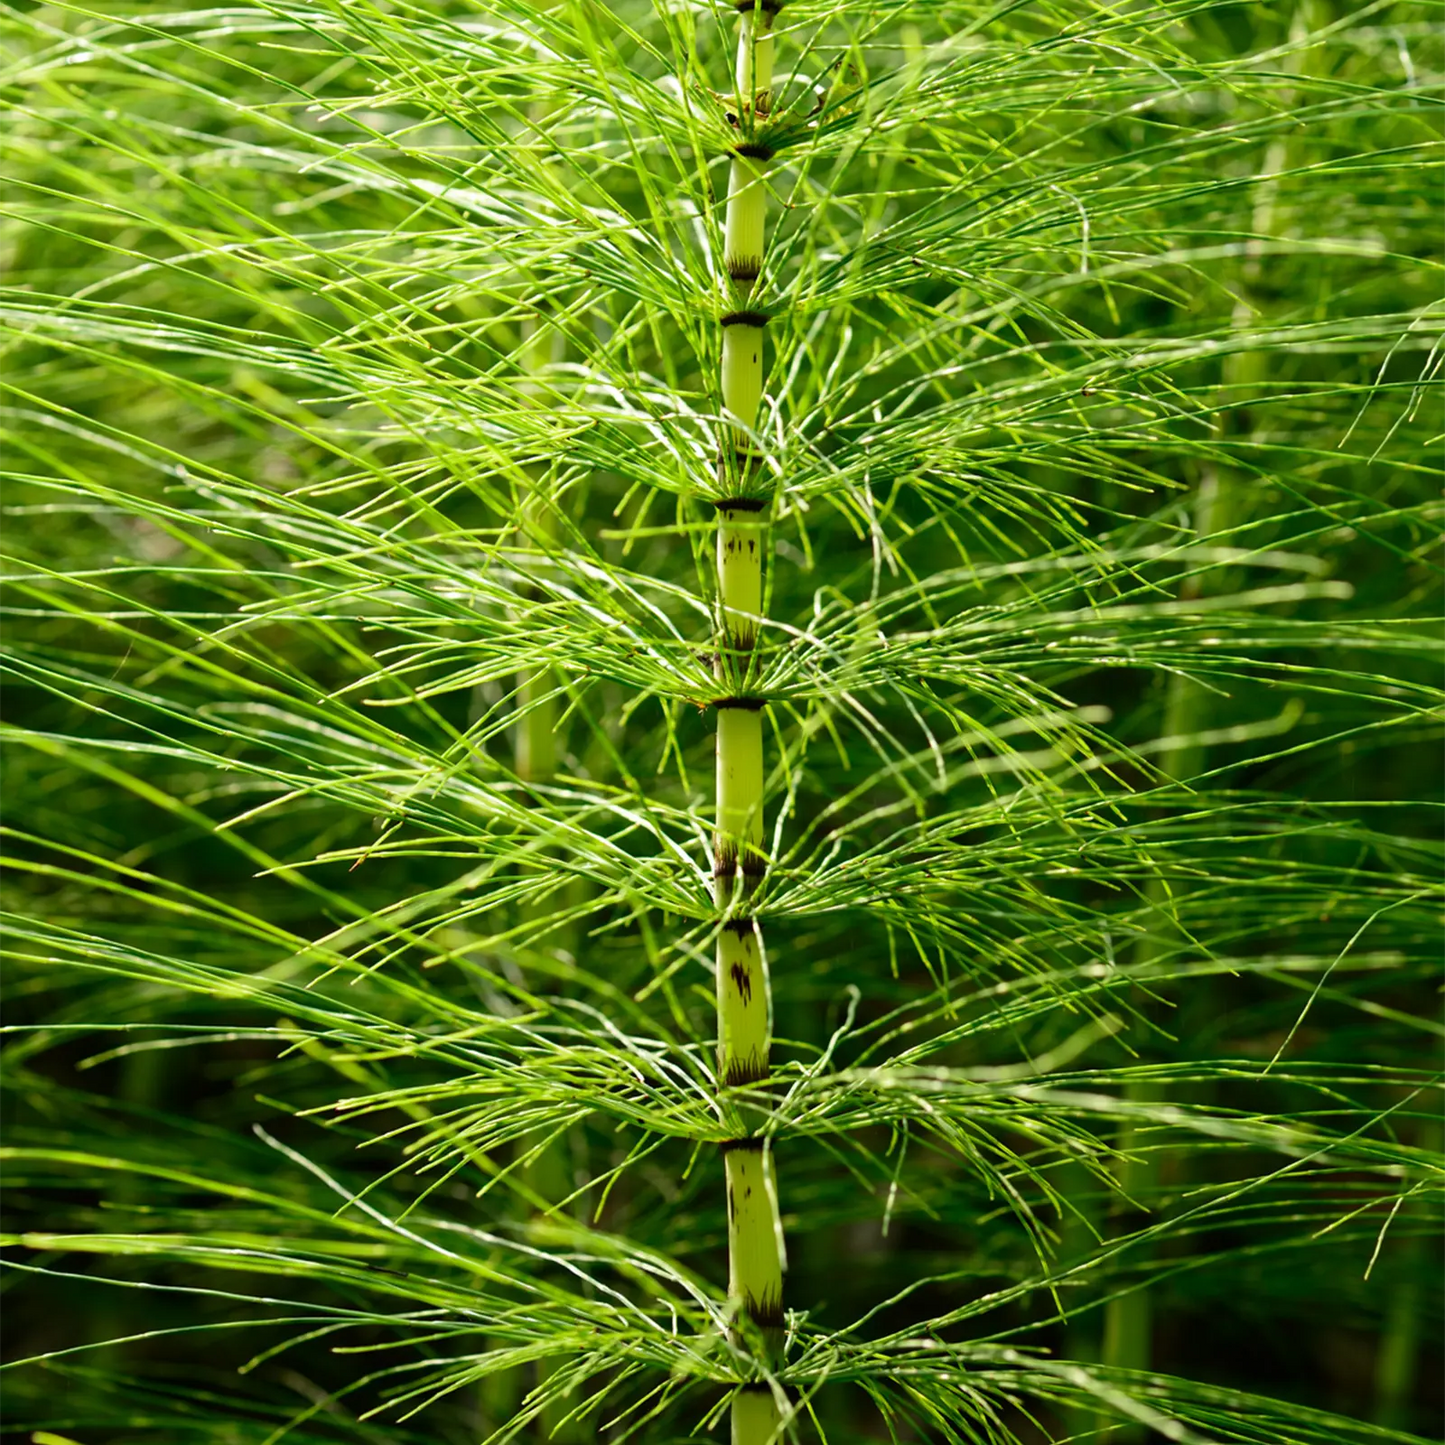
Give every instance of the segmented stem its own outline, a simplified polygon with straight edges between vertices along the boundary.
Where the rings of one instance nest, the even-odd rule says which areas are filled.
[[[549,781],[556,770],[557,701],[553,696],[557,679],[550,669],[523,673],[518,680],[517,704],[520,715],[515,734],[515,756],[517,777],[527,781]],[[555,507],[546,495],[540,477],[534,477],[535,486],[518,497],[519,548],[543,552],[556,541],[558,523]],[[519,357],[523,378],[519,388],[530,406],[542,405],[537,382],[550,357],[554,336],[538,317],[528,317],[521,325],[522,344]],[[523,596],[532,594],[524,585]]]
[[[771,1029],[770,991],[762,933],[749,907],[763,876],[764,700],[752,693],[762,602],[770,484],[762,465],[759,417],[762,405],[765,313],[749,307],[763,265],[769,149],[758,137],[757,120],[767,115],[774,57],[773,10],[743,0],[735,75],[740,139],[731,161],[725,217],[724,263],[735,307],[722,317],[721,389],[724,414],[719,440],[716,557],[719,601],[717,625],[717,813],[714,857],[715,897],[722,918],[716,945],[719,1081],[725,1087],[755,1086],[768,1078]],[[733,1344],[765,1369],[781,1338],[785,1258],[772,1153],[763,1138],[745,1137],[724,1144],[729,1244],[729,1296],[734,1314]],[[784,1411],[781,1393],[747,1369],[731,1411],[732,1445],[763,1445],[782,1438]]]

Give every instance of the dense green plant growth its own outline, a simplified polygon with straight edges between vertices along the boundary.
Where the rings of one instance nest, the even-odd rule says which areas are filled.
[[[695,5],[504,0],[245,0],[233,5],[19,5],[6,12],[6,465],[8,1425],[79,1441],[833,1440],[1358,1442],[1439,1435],[1440,1053],[1439,7],[1346,0]]]

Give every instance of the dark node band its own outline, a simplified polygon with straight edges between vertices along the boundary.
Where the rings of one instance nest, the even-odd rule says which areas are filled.
[[[734,147],[734,153],[742,158],[767,161],[773,158],[774,151],[766,145],[758,142],[746,142]]]
[[[720,710],[725,709],[741,709],[754,712],[760,711],[767,703],[767,699],[763,697],[743,695],[733,695],[711,700],[711,705]]]
[[[745,1296],[744,1308],[747,1315],[755,1324],[764,1330],[781,1330],[785,1323],[781,1296],[769,1296],[760,1301]]]
[[[761,261],[751,258],[743,260],[729,260],[724,263],[730,279],[737,282],[754,282],[760,273]]]
[[[746,485],[751,482],[765,462],[765,454],[745,447],[736,447],[729,453],[719,452],[716,458],[715,471],[720,487],[727,488],[731,477],[737,477]]]
[[[727,920],[723,925],[724,931],[730,932],[741,938],[746,937],[754,931],[755,927],[754,919],[749,915]]]
[[[741,881],[741,895],[744,900],[751,900],[767,873],[767,859],[762,853],[750,848],[740,857],[737,849],[730,842],[715,846],[713,876],[720,906],[737,896],[737,883]]]
[[[771,498],[738,497],[732,498],[713,499],[712,504],[718,512],[737,511],[747,513],[759,513],[765,510],[770,503]]]
[[[747,1060],[734,1060],[729,1062],[724,1069],[723,1082],[727,1087],[744,1087],[765,1081],[768,1076],[768,1069],[765,1061],[751,1055]]]
[[[724,1155],[734,1151],[747,1152],[763,1152],[765,1142],[761,1137],[753,1136],[745,1138],[720,1141],[719,1146]]]
[[[781,0],[762,0],[762,4],[758,4],[753,0],[735,0],[735,9],[738,14],[750,13],[756,9],[760,9],[764,14],[776,15],[782,7]]]
[[[767,1384],[762,1382],[750,1382],[743,1384],[740,1388],[740,1393],[749,1394],[761,1394],[772,1395],[772,1388]]]
[[[759,311],[747,310],[737,310],[721,316],[719,324],[723,327],[738,325],[760,328],[766,325],[769,319],[767,314]]]
[[[725,488],[734,477],[746,482],[752,480],[764,462],[763,454],[739,450],[733,453],[731,465],[727,456],[721,454],[716,458],[715,473],[719,486]]]

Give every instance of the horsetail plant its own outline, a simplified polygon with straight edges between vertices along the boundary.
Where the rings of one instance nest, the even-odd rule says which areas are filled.
[[[762,715],[766,699],[753,693],[772,476],[765,467],[756,432],[763,391],[763,334],[767,313],[750,308],[764,260],[768,148],[765,138],[773,71],[775,0],[740,0],[736,67],[736,141],[730,158],[723,249],[724,285],[730,307],[721,317],[721,389],[723,414],[717,465],[717,686],[715,896],[722,918],[716,941],[717,1075],[723,1088],[744,1088],[768,1081],[771,1036],[771,994],[760,927],[750,911],[763,874],[764,757]],[[723,1142],[728,1231],[728,1293],[742,1324],[752,1327],[765,1355],[776,1352],[783,1325],[784,1245],[772,1155],[764,1136],[749,1133]],[[780,1439],[780,1403],[767,1380],[745,1379],[730,1406],[732,1445],[762,1445]],[[733,1330],[734,1342],[747,1351],[747,1328]]]
[[[5,212],[7,927],[8,1428],[43,1439],[330,1445],[878,1441],[1360,1445],[1438,1437],[1428,1384],[1441,1198],[1438,1043],[1439,473],[1427,444],[1438,415],[1438,7],[1381,0],[1248,7],[1192,0],[687,5],[639,0],[245,0],[224,6],[59,1],[5,12],[4,93],[12,182]]]

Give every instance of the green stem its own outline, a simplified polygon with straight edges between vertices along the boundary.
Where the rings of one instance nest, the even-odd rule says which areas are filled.
[[[526,783],[550,782],[557,770],[559,713],[556,671],[544,669],[519,675],[517,693],[518,718],[514,732],[515,774]],[[559,522],[555,502],[544,486],[545,478],[536,468],[530,488],[517,498],[518,546],[542,559],[557,541]],[[550,1203],[571,1193],[573,1180],[567,1137],[550,1140],[522,1174],[527,1186],[537,1197]],[[540,405],[538,378],[553,357],[554,334],[540,317],[523,321],[520,355],[523,394],[535,405]],[[571,1403],[566,1398],[545,1408],[537,1424],[537,1437],[563,1445],[585,1438],[577,1421],[562,1423]],[[498,1379],[496,1404],[506,1400],[515,1409],[523,1389],[520,1370],[513,1369],[508,1380]],[[544,919],[550,912],[545,902],[536,901],[522,905],[522,917],[529,922]],[[543,1386],[559,1362],[542,1360],[536,1364],[537,1384]],[[528,1136],[518,1146],[527,1151],[538,1141]],[[522,596],[533,595],[531,587],[521,587]]]
[[[1421,1341],[1421,1304],[1420,1271],[1426,1264],[1419,1240],[1412,1240],[1404,1258],[1405,1273],[1392,1292],[1387,1308],[1379,1341],[1375,1372],[1375,1422],[1385,1428],[1399,1430],[1410,1424],[1410,1409],[1415,1390],[1416,1367]]]
[[[1151,1368],[1154,1302],[1149,1285],[1144,1284],[1106,1304],[1101,1360],[1110,1367],[1142,1371]],[[1149,1127],[1127,1122],[1117,1134],[1117,1148],[1123,1160],[1116,1178],[1122,1201],[1111,1232],[1117,1236],[1140,1210],[1148,1210],[1159,1192],[1163,1151],[1149,1143]],[[1177,674],[1170,678],[1162,735],[1175,739],[1195,739],[1207,724],[1211,694],[1192,678]],[[1172,894],[1162,877],[1150,879],[1146,897],[1154,911],[1156,936],[1142,938],[1135,951],[1135,964],[1145,966],[1157,956],[1169,935],[1179,936],[1171,912]],[[1222,531],[1230,498],[1225,479],[1214,472],[1202,481],[1195,500],[1194,531],[1201,540]],[[1205,767],[1206,751],[1197,741],[1188,741],[1164,755],[1163,770],[1173,779],[1186,783]],[[1125,1086],[1125,1099],[1135,1103],[1157,1103],[1160,1097],[1153,1084],[1131,1083]],[[1147,1432],[1136,1424],[1117,1426],[1107,1437],[1117,1445],[1128,1445],[1144,1439]],[[1198,576],[1189,578],[1179,590],[1183,601],[1198,595],[1201,590]]]
[[[515,744],[517,775],[525,781],[545,781],[555,773],[557,760],[556,735],[558,714],[556,698],[551,696],[555,683],[551,672],[544,671],[523,676],[518,691],[518,705],[523,715],[517,726]]]
[[[1177,673],[1170,679],[1164,717],[1163,737],[1188,740],[1164,755],[1162,770],[1177,781],[1186,783],[1205,767],[1206,751],[1195,739],[1207,725],[1211,698],[1208,691],[1193,679]],[[1106,1366],[1145,1371],[1151,1367],[1154,1302],[1148,1284],[1109,1301],[1106,1307],[1101,1357]],[[1122,1159],[1117,1184],[1123,1200],[1114,1222],[1113,1234],[1121,1233],[1129,1217],[1148,1208],[1159,1192],[1163,1151],[1149,1143],[1147,1126],[1123,1124],[1116,1139]],[[1200,482],[1195,501],[1193,531],[1202,541],[1224,529],[1230,497],[1226,479],[1213,471]],[[1171,909],[1172,895],[1162,876],[1149,881],[1146,897],[1154,911],[1156,936],[1142,938],[1135,951],[1135,964],[1145,967],[1160,953],[1165,937],[1177,935]],[[1125,1099],[1135,1103],[1159,1102],[1157,1090],[1148,1083],[1131,1083],[1125,1087]],[[1117,1426],[1108,1438],[1120,1445],[1144,1439],[1146,1433],[1137,1425]],[[1197,597],[1202,589],[1197,574],[1187,579],[1178,592],[1182,601]]]
[[[1240,329],[1252,324],[1255,311],[1254,292],[1260,287],[1263,240],[1278,231],[1278,175],[1289,165],[1288,143],[1277,139],[1267,150],[1263,171],[1266,178],[1257,191],[1251,219],[1253,234],[1231,323]],[[1147,1284],[1109,1302],[1106,1306],[1102,1358],[1107,1365],[1144,1371],[1151,1367],[1154,1302]],[[1202,542],[1226,532],[1235,523],[1246,492],[1229,468],[1209,466],[1201,478],[1194,505],[1193,532]],[[1264,380],[1264,353],[1254,350],[1231,353],[1224,361],[1222,379],[1226,392],[1236,398],[1235,408],[1219,417],[1219,435],[1246,435],[1253,428],[1243,393]],[[1138,1127],[1126,1124],[1118,1136],[1118,1148],[1125,1158],[1118,1178],[1121,1193],[1143,1204],[1158,1192],[1162,1159],[1159,1149],[1142,1149]],[[1174,738],[1193,738],[1206,727],[1212,700],[1208,691],[1192,679],[1176,673],[1170,680],[1163,735]],[[1198,743],[1189,742],[1165,755],[1165,770],[1175,780],[1187,782],[1205,769],[1206,753]],[[1151,881],[1148,897],[1157,910],[1160,935],[1173,930],[1168,914],[1169,892],[1160,878]],[[1312,20],[1313,0],[1301,0],[1292,19],[1291,36],[1297,44],[1305,37]],[[1130,1445],[1145,1438],[1140,1426],[1117,1426],[1109,1438],[1118,1445]],[[1196,598],[1205,588],[1205,579],[1196,573],[1179,588],[1182,601]],[[1152,1102],[1155,1096],[1147,1085],[1130,1085],[1125,1096],[1133,1102]],[[1145,939],[1139,946],[1135,961],[1146,964],[1158,951],[1158,943]],[[1293,61],[1303,71],[1304,53],[1296,52]],[[1218,577],[1210,573],[1211,584],[1218,589]]]
[[[782,1280],[784,1260],[772,1155],[761,1138],[746,1138],[724,1147],[729,1227],[729,1294],[740,1303],[747,1318],[768,1338],[782,1329]]]
[[[1406,1430],[1411,1423],[1420,1351],[1425,1335],[1424,1318],[1425,1301],[1422,1280],[1428,1277],[1429,1259],[1425,1238],[1416,1236],[1393,1248],[1392,1273],[1396,1278],[1384,1314],[1375,1365],[1375,1423],[1389,1429]],[[1442,1129],[1437,1120],[1423,1126],[1416,1140],[1417,1147],[1435,1153],[1440,1150]]]
[[[549,669],[520,675],[517,695],[519,718],[515,731],[515,770],[521,780],[540,782],[549,780],[556,771],[557,757],[556,735],[558,716],[555,676]],[[541,556],[557,540],[558,520],[552,500],[540,489],[541,478],[533,478],[537,484],[517,499],[519,546],[537,550]],[[550,357],[553,333],[536,318],[523,322],[520,362],[524,377],[522,388],[536,406],[541,403],[533,394],[537,384],[529,379],[540,375]]]
[[[747,306],[763,263],[769,150],[757,137],[756,121],[767,114],[773,64],[772,10],[755,7],[742,13],[735,74],[740,142],[730,165],[723,254],[735,306],[722,317],[721,387],[724,415],[719,451],[716,549],[718,600],[716,789],[715,898],[721,916],[716,946],[719,1082],[724,1089],[757,1085],[769,1077],[771,998],[761,930],[749,909],[764,872],[763,834],[764,766],[762,699],[750,693],[763,600],[763,565],[767,542],[767,499],[761,495],[758,417],[762,402],[764,314]],[[764,1138],[743,1136],[724,1144],[733,1345],[746,1360],[731,1408],[732,1445],[762,1445],[781,1439],[787,1406],[781,1393],[761,1379],[782,1338],[785,1257],[772,1152]]]
[[[752,1445],[779,1439],[782,1415],[772,1390],[766,1385],[754,1383],[744,1386],[734,1398],[731,1421],[731,1445]]]

